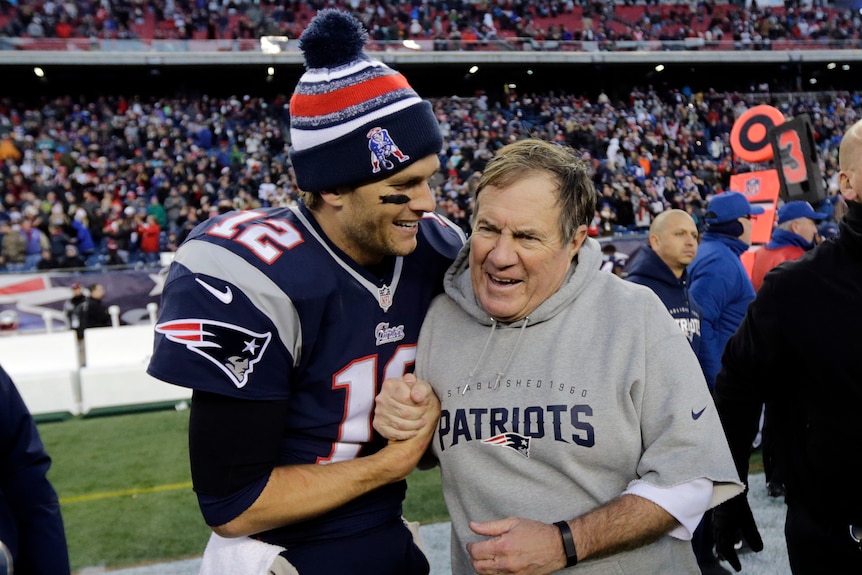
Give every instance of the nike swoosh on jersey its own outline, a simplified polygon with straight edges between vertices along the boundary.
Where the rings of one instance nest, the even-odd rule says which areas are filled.
[[[693,420],[698,420],[705,411],[706,407],[705,405],[705,407],[701,409],[702,410],[696,412],[692,409],[691,415]]]
[[[224,304],[230,304],[233,299],[232,289],[228,286],[225,286],[224,291],[218,289],[199,278],[195,278],[197,282],[220,301]]]

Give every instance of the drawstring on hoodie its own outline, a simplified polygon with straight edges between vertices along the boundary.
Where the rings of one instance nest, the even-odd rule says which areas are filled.
[[[500,386],[502,377],[506,374],[517,350],[526,328],[529,322],[529,315],[524,320],[520,329],[515,343],[502,370],[497,372],[494,389],[495,392]],[[465,395],[468,388],[483,359],[497,327],[498,323],[494,318],[491,318],[492,326],[488,336],[477,361],[473,368],[468,375],[463,389],[461,395]]]

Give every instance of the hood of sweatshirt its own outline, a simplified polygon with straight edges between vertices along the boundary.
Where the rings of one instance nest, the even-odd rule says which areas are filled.
[[[480,324],[490,327],[487,337],[475,364],[467,376],[462,394],[466,392],[473,377],[483,364],[487,353],[494,345],[495,333],[497,329],[518,329],[518,336],[507,355],[508,359],[496,369],[495,389],[499,388],[500,382],[505,375],[519,347],[528,326],[539,324],[552,318],[566,308],[584,289],[597,273],[607,273],[599,270],[601,262],[601,250],[598,242],[588,237],[579,250],[568,270],[566,278],[561,287],[524,318],[507,324],[498,321],[485,312],[474,292],[470,275],[469,260],[471,241],[466,243],[449,269],[444,279],[444,287],[447,295],[470,316]]]

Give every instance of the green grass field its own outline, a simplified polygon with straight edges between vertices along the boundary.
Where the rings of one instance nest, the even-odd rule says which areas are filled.
[[[38,424],[40,434],[53,461],[49,477],[60,497],[73,571],[88,567],[118,567],[201,555],[210,531],[201,518],[192,489],[188,461],[187,436],[189,412],[169,410],[88,418]],[[447,521],[448,517],[440,491],[439,470],[411,474],[404,516],[424,523]]]
[[[199,556],[210,534],[199,513],[191,485],[187,448],[188,412],[170,410],[87,418],[39,424],[39,431],[53,462],[49,477],[60,495],[73,571],[88,567],[113,567]],[[414,472],[408,479],[409,488],[404,511],[406,517],[424,524],[449,520],[441,494],[439,469]],[[757,452],[752,459],[752,472],[762,471],[760,456]]]

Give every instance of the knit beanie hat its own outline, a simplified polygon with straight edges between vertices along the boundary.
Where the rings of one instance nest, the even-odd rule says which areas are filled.
[[[378,61],[370,59],[363,50],[368,38],[360,22],[350,15],[335,9],[319,10],[300,37],[299,44],[305,58],[306,71],[301,77],[290,100],[290,157],[300,189],[307,192],[334,190],[338,186],[354,186],[386,178],[429,155],[439,153],[442,147],[442,137],[430,103],[423,101],[408,83],[404,76]]]

